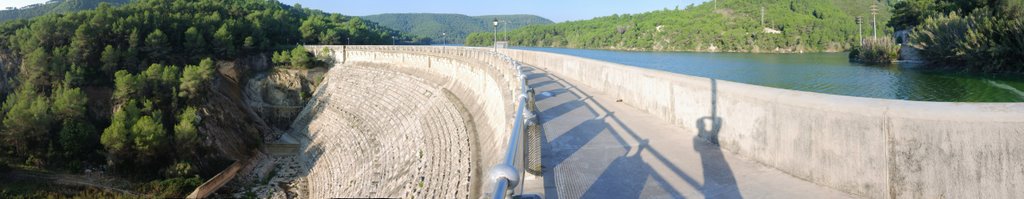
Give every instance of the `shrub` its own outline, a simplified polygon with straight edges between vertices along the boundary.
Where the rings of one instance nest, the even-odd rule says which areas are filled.
[[[186,162],[179,162],[169,166],[165,171],[165,176],[170,177],[182,177],[191,176],[196,174],[196,170],[190,163]]]
[[[304,47],[300,45],[295,48],[291,52],[291,63],[293,67],[298,68],[311,68],[314,61]]]
[[[147,184],[143,187],[144,192],[149,193],[155,198],[179,198],[184,197],[197,187],[203,183],[203,180],[197,176],[187,178],[181,177],[162,180],[152,181]]]
[[[891,38],[882,38],[878,39],[867,39],[864,45],[851,51],[850,58],[852,62],[856,62],[870,64],[883,64],[890,63],[898,59],[899,45],[895,44]]]
[[[994,16],[986,7],[972,11],[970,15],[962,17],[955,12],[945,16],[929,18],[912,32],[911,37],[915,47],[921,49],[921,56],[931,63],[965,71],[996,72],[1012,72],[1019,73],[1024,72],[1024,19],[1004,16]]]

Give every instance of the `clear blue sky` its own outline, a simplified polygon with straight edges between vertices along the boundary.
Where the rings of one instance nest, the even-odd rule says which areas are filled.
[[[666,8],[673,9],[678,5],[681,9],[690,4],[698,4],[707,0],[506,0],[502,1],[486,0],[336,0],[278,0],[285,4],[291,5],[298,3],[307,8],[319,9],[328,12],[354,16],[361,16],[386,13],[455,13],[473,16],[480,15],[505,14],[532,14],[544,17],[559,22],[570,20],[579,20],[615,14],[640,13]]]

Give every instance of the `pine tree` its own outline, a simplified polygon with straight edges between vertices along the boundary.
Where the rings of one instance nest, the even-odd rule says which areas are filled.
[[[193,99],[199,96],[201,92],[203,92],[207,83],[213,78],[214,72],[214,62],[208,58],[202,61],[198,66],[190,65],[186,66],[181,77],[179,91],[179,96],[188,99]]]
[[[149,59],[160,60],[164,58],[169,52],[169,48],[168,39],[164,32],[159,29],[156,29],[146,37],[145,42],[146,46],[145,47]]]
[[[228,28],[227,24],[224,24],[215,32],[214,37],[214,44],[218,54],[223,57],[231,57],[235,55],[236,51],[234,42],[234,38],[232,34]]]
[[[185,52],[190,52],[192,59],[197,60],[201,57],[205,56],[207,52],[208,46],[206,41],[202,33],[195,27],[190,27],[184,34],[185,39],[184,48]]]
[[[312,67],[312,60],[309,54],[304,47],[300,45],[291,51],[291,57],[290,61],[291,61],[293,67],[300,68],[308,68]]]
[[[115,48],[111,45],[107,45],[104,50],[101,54],[100,60],[102,64],[102,69],[105,74],[113,74],[115,71],[120,69],[119,64],[121,53]]]

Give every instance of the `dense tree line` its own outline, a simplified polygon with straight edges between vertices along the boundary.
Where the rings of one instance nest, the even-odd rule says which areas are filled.
[[[365,16],[367,20],[375,22],[387,27],[404,32],[422,37],[436,44],[444,43],[446,41],[450,44],[462,43],[469,34],[475,32],[483,32],[492,31],[493,27],[492,21],[496,19],[502,21],[501,26],[507,30],[513,30],[521,27],[530,25],[549,24],[554,23],[546,18],[533,15],[495,15],[477,16],[473,17],[459,14],[441,14],[419,13],[412,13],[408,14],[385,14]]]
[[[324,57],[315,57],[302,46],[301,45],[289,50],[284,50],[272,53],[272,63],[278,66],[299,69],[307,69],[322,66],[326,66],[330,58]],[[327,52],[331,51],[327,47],[322,51]]]
[[[201,108],[215,74],[217,61],[230,61],[241,57],[267,55],[278,49],[291,49],[297,44],[337,44],[346,39],[355,44],[390,44],[391,37],[408,38],[392,30],[356,18],[280,4],[275,1],[252,0],[244,1],[222,0],[139,0],[116,7],[101,3],[96,9],[66,14],[50,14],[30,19],[13,20],[0,24],[0,57],[13,57],[19,61],[7,61],[0,72],[14,72],[16,77],[0,81],[14,89],[9,92],[0,91],[3,103],[0,109],[0,138],[5,144],[0,147],[0,161],[46,168],[79,170],[83,165],[108,165],[116,171],[149,177],[172,178],[196,175],[196,162],[214,152],[202,148],[203,133],[196,128],[203,122]]]
[[[567,22],[550,25],[528,26],[509,33],[511,45],[632,50],[679,51],[779,52],[844,51],[858,44],[858,28],[855,17],[868,12],[870,5],[877,4],[880,11],[878,21],[883,24],[888,18],[888,1],[834,0],[721,0],[716,3],[706,2],[698,6],[691,5],[684,8],[668,9],[639,14],[614,15],[587,20]],[[470,34],[465,44],[479,46],[491,45],[493,39],[492,32]],[[871,30],[869,14],[863,27],[865,36],[870,36]],[[879,36],[893,31],[880,24]],[[764,8],[764,22],[760,19]]]
[[[6,10],[0,10],[0,22],[18,19],[26,19],[47,14],[58,13],[66,13],[76,11],[92,9],[96,8],[102,3],[107,3],[113,5],[119,5],[129,2],[129,0],[50,0],[45,3],[29,5],[21,8],[0,8]]]
[[[897,3],[894,17],[887,24],[893,28],[911,30],[910,37],[912,46],[919,49],[923,59],[935,66],[965,71],[1024,73],[1024,1],[1016,0],[990,0],[986,1],[968,0],[907,0]]]

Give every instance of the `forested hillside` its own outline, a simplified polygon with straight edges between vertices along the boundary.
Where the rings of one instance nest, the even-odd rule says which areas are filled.
[[[131,0],[51,0],[42,4],[35,4],[20,8],[1,8],[6,10],[0,10],[0,22],[17,19],[25,19],[52,13],[64,13],[83,10],[94,9],[101,3],[107,3],[113,5],[120,5],[128,2]]]
[[[493,31],[493,26],[492,21],[495,19],[502,21],[499,28],[506,28],[510,30],[529,25],[544,24],[549,24],[554,23],[547,19],[533,15],[496,15],[478,16],[474,17],[458,14],[440,14],[418,13],[411,13],[409,14],[386,14],[366,16],[364,18],[384,26],[414,35],[431,38],[434,43],[443,43],[445,39],[449,43],[462,43],[468,34],[474,32],[482,32]],[[447,32],[447,36],[441,34]],[[507,25],[507,27],[500,27]]]
[[[600,17],[595,19],[526,27],[509,32],[511,45],[630,50],[728,52],[835,52],[849,49],[858,43],[858,28],[855,20],[856,16],[864,15],[864,37],[872,36],[870,5],[878,3],[879,36],[891,34],[892,30],[884,25],[890,15],[888,0],[720,0],[716,2],[706,2],[700,5],[654,11],[640,14],[629,14]],[[467,45],[483,46],[492,44],[491,32],[473,34],[467,38]]]
[[[157,180],[150,186],[133,190],[154,198],[179,197],[206,178],[223,168],[225,160],[243,158],[261,139],[259,131],[242,119],[247,115],[232,107],[243,106],[223,90],[231,79],[218,73],[217,67],[244,61],[269,64],[271,51],[295,48],[296,44],[338,44],[350,38],[352,44],[390,44],[393,37],[409,39],[397,32],[357,18],[279,4],[275,1],[253,0],[138,0],[116,7],[101,3],[96,9],[64,14],[49,14],[33,18],[9,21],[0,25],[0,90],[0,141],[0,172],[8,165],[60,171],[79,172],[88,169],[127,176],[132,179]],[[7,189],[8,182],[0,182],[0,198],[23,196],[38,198],[47,195],[21,195],[25,189]],[[310,56],[303,51],[292,51],[292,63],[307,63]],[[49,194],[70,192],[54,187]],[[241,149],[224,149],[237,144]]]

